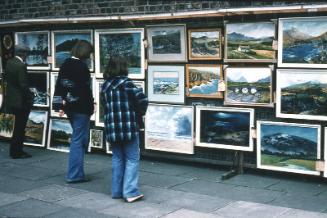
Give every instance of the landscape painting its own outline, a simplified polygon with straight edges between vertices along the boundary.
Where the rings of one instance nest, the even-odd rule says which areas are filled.
[[[7,138],[11,138],[13,133],[14,128],[15,116],[11,114],[8,114],[0,113],[0,137]]]
[[[214,107],[196,106],[196,146],[216,148],[235,150],[249,151],[253,151],[253,142],[251,134],[251,129],[254,125],[254,109],[236,108]]]
[[[144,47],[143,42],[144,34],[143,29],[132,29],[130,30],[116,30],[100,31],[96,31],[96,38],[95,42],[97,47],[95,55],[95,59],[97,64],[96,76],[102,78],[107,66],[108,60],[112,57],[122,56],[127,62],[128,68],[128,76],[133,79],[144,79]]]
[[[104,127],[104,108],[101,99],[101,89],[104,82],[104,80],[97,80],[96,83],[95,91],[96,95],[95,100],[97,102],[96,107],[95,121],[95,125],[99,127]]]
[[[48,107],[49,105],[49,98],[48,94],[49,86],[49,77],[48,72],[33,71],[29,71],[28,73],[30,90],[33,92],[34,96],[34,101],[33,106],[44,107]]]
[[[279,19],[279,30],[278,53],[278,67],[286,67],[323,68],[327,68],[327,35],[326,31],[327,27],[327,17],[310,17],[306,18],[295,18]]]
[[[20,45],[29,48],[29,50],[26,58],[26,62],[28,69],[49,69],[48,56],[50,55],[49,40],[49,32],[45,31],[38,31],[36,32],[17,32],[15,36],[15,41],[16,45]]]
[[[314,125],[290,123],[273,122],[263,121],[258,121],[257,130],[257,167],[259,168],[272,170],[315,175],[320,175],[320,172],[316,171],[316,162],[320,157],[320,125]]]
[[[147,30],[149,47],[148,48],[148,54],[149,62],[167,62],[171,61],[176,62],[186,62],[186,29],[185,25],[171,25],[169,26],[148,26]]]
[[[153,72],[153,93],[155,94],[174,95],[178,95],[179,93],[179,74],[177,71],[173,72],[172,72],[157,71]]]
[[[226,86],[225,99],[224,104],[229,105],[241,105],[264,106],[272,106],[272,72],[271,68],[267,67],[244,67],[240,68],[236,67],[228,67],[225,71],[225,82]]]
[[[29,115],[27,123],[25,130],[25,139],[24,144],[29,145],[41,147],[45,147],[46,136],[46,132],[48,117],[48,113],[47,111],[37,110],[32,110]]]
[[[92,148],[101,149],[103,148],[103,132],[102,130],[94,129],[90,129],[90,138],[89,143],[88,152],[92,152],[91,151]]]
[[[210,65],[201,64],[203,65],[197,64],[189,64],[186,68],[186,73],[187,95],[189,97],[193,97],[216,98],[222,98],[223,96],[221,92],[218,92],[218,85],[221,78],[221,74],[222,66],[220,65]]]
[[[51,119],[50,121],[49,130],[48,145],[48,149],[53,150],[65,152],[69,152],[69,150],[72,134],[72,128],[68,119]]]
[[[59,68],[64,62],[67,58],[71,57],[71,51],[73,47],[74,47],[78,40],[84,40],[89,42],[93,44],[92,30],[82,30],[80,31],[53,31],[52,34],[52,49],[54,53],[52,66],[53,70],[59,70]],[[90,70],[93,70],[93,61],[90,60],[92,59],[87,59],[86,61],[88,65]]]
[[[276,59],[275,52],[273,48],[273,42],[275,38],[275,24],[271,22],[258,22],[256,23],[242,23],[226,24],[226,28],[225,57],[226,61],[243,62],[271,62]]]
[[[297,119],[320,120],[327,120],[327,70],[321,70],[286,69],[277,70],[276,102],[276,113],[278,117],[292,118]]]
[[[221,59],[221,30],[219,29],[201,29],[197,30],[193,29],[188,31],[189,43],[189,59],[192,60],[217,60]]]
[[[193,154],[193,106],[162,105],[150,104],[147,111],[145,121],[145,148],[155,150],[189,154]]]

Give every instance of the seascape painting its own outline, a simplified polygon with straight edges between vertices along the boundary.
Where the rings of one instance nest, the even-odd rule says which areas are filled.
[[[29,86],[32,93],[33,91],[34,97],[34,101],[33,106],[46,107],[50,106],[49,105],[49,98],[48,94],[49,84],[48,72],[42,72],[34,71],[30,71],[29,73],[28,71],[29,82]]]
[[[327,70],[311,70],[289,69],[281,70],[277,70],[276,102],[276,112],[278,117],[293,118],[297,119],[320,120],[327,120]]]
[[[153,72],[153,93],[155,94],[159,94],[178,95],[179,93],[179,73],[177,72],[160,72],[157,71]]]
[[[189,41],[189,59],[192,60],[214,60],[221,59],[221,30],[219,29],[204,29],[200,30],[190,30],[188,31]]]
[[[27,123],[25,130],[25,139],[24,144],[29,145],[43,147],[45,146],[46,135],[46,131],[48,118],[48,113],[47,111],[37,110],[32,110],[29,115]]]
[[[69,152],[69,150],[72,134],[72,128],[68,119],[51,119],[50,121],[49,130],[48,145],[48,149],[53,150],[65,152]]]
[[[229,61],[266,62],[270,62],[275,59],[275,52],[273,48],[273,41],[275,38],[275,24],[271,22],[260,22],[256,23],[244,23],[226,24],[226,38],[225,58]]]
[[[49,32],[45,31],[43,32],[17,32],[15,36],[16,42],[15,40],[16,45],[21,45],[29,48],[29,51],[26,58],[26,63],[29,69],[49,69],[48,56],[50,55],[49,42]]]
[[[235,108],[217,107],[212,107],[196,106],[196,118],[197,116],[196,125],[197,128],[196,133],[196,146],[218,148],[229,149],[234,150],[253,151],[253,145],[251,133],[251,129],[254,125],[254,110],[252,109]]]
[[[228,67],[225,72],[225,82],[226,86],[225,99],[224,103],[227,105],[242,105],[265,106],[272,106],[272,93],[271,89],[272,85],[272,72],[271,68],[267,67],[246,68]]]
[[[13,133],[15,118],[16,117],[10,114],[6,114],[2,113],[0,115],[0,137],[7,138],[11,138]]]
[[[195,97],[218,98],[223,98],[222,94],[218,91],[218,87],[219,81],[221,78],[221,68],[223,68],[219,65],[193,65],[189,64],[191,65],[187,65],[186,71],[187,83],[187,95],[190,97]]]
[[[316,162],[320,157],[320,125],[313,125],[289,123],[258,121],[257,154],[258,168],[306,174],[320,175],[320,172],[316,171]]]
[[[311,17],[309,18],[293,18],[279,19],[279,33],[278,56],[278,67],[290,67],[327,68],[327,35],[326,31],[327,27],[327,17]]]
[[[90,129],[90,138],[88,152],[91,152],[92,147],[93,148],[102,149],[103,147],[103,132],[102,130],[94,129]]]
[[[161,105],[150,104],[148,108],[146,115],[145,122],[145,148],[148,149],[180,153],[193,154],[193,106]]]

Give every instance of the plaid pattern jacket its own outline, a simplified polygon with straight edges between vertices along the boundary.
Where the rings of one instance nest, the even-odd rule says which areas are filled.
[[[121,76],[107,79],[102,86],[101,93],[102,102],[104,107],[104,119],[106,135],[106,140],[111,143],[123,141],[127,141],[139,136],[140,127],[142,120],[142,116],[145,115],[147,109],[148,103],[147,97],[146,97],[141,88],[137,88],[133,83],[128,77]]]

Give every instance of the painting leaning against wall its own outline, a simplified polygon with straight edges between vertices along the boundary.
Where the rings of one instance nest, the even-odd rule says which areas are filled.
[[[65,152],[69,152],[69,150],[72,134],[72,128],[70,122],[66,119],[61,119],[54,118],[50,119],[49,131],[48,142],[48,147],[46,147],[50,150],[53,150]]]
[[[48,113],[47,111],[37,110],[32,110],[29,115],[29,116],[25,130],[25,139],[24,144],[29,145],[41,147],[45,146],[46,137],[46,133],[48,117]]]

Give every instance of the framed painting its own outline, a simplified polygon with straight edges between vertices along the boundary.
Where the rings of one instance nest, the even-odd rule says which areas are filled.
[[[254,109],[220,107],[216,107],[196,106],[196,146],[206,147],[235,150],[246,151],[253,151],[253,140],[251,134],[251,130],[254,126]]]
[[[25,139],[24,144],[27,145],[35,146],[40,147],[45,147],[46,139],[46,134],[48,119],[48,111],[38,110],[32,110],[29,115],[27,122],[27,124],[25,130]]]
[[[225,61],[228,62],[274,62],[276,58],[275,50],[273,48],[273,42],[275,38],[275,24],[272,22],[256,22],[252,23],[234,23],[226,24],[225,37]]]
[[[106,141],[105,144],[106,142],[106,153],[108,154],[112,154],[112,147],[110,143]]]
[[[98,129],[90,129],[90,138],[89,143],[88,152],[91,152],[91,149],[95,148],[96,149],[103,149],[103,131]]]
[[[35,69],[39,70],[46,69],[50,69],[50,65],[48,62],[48,56],[50,56],[50,46],[49,35],[50,35],[48,31],[36,31],[32,32],[16,32],[15,35],[15,44],[17,45],[21,45],[29,48],[29,51],[27,55],[26,60],[27,68],[30,69]]]
[[[70,120],[64,119],[51,118],[50,121],[49,128],[48,145],[47,149],[52,150],[64,152],[69,152],[70,143],[72,135],[72,131],[73,131],[69,121]]]
[[[296,173],[314,175],[320,175],[320,172],[316,171],[315,167],[317,159],[320,159],[320,135],[321,127],[317,125],[290,123],[263,121],[257,121],[257,167],[263,169]]]
[[[299,119],[318,120],[327,120],[327,70],[284,69],[278,69],[277,72],[276,99],[276,116],[278,117]]]
[[[206,64],[187,64],[186,67],[186,95],[189,97],[215,98],[223,98],[223,94],[218,91],[218,86],[219,82],[222,78],[222,65]]]
[[[184,66],[160,66],[154,65],[148,67],[148,97],[149,101],[155,102],[178,103],[183,104],[185,100],[184,77]]]
[[[192,29],[188,30],[188,44],[189,56],[189,60],[217,60],[221,59],[221,29],[217,28],[213,29]]]
[[[128,76],[132,79],[144,79],[144,63],[145,59],[144,54],[144,29],[140,28],[134,29],[123,29],[101,30],[95,30],[95,50],[96,72],[96,78],[103,78],[103,74],[107,66],[108,61],[111,57],[120,56],[127,60],[128,70]]]
[[[186,32],[186,25],[160,25],[158,26],[147,26],[148,51],[148,58],[149,62],[186,62],[187,60]]]
[[[279,19],[278,56],[278,67],[308,68],[327,68],[326,39],[327,17],[307,17],[305,18],[285,18]]]
[[[13,115],[8,114],[0,113],[0,137],[7,138],[11,138],[13,134],[15,118]]]
[[[34,101],[33,106],[42,107],[49,107],[49,99],[50,97],[48,93],[49,89],[49,74],[48,72],[34,71],[28,71],[29,83],[30,89],[34,94]]]
[[[270,67],[228,67],[225,71],[225,81],[226,87],[224,103],[226,105],[234,105],[257,106],[264,106],[273,107],[272,98],[272,71]]]
[[[75,45],[78,40],[85,40],[89,42],[93,45],[93,34],[92,30],[62,30],[58,31],[52,31],[52,49],[53,53],[52,58],[52,70],[59,70],[59,68],[64,62],[67,58],[71,57],[70,53],[72,49]],[[89,67],[89,68],[92,72],[94,68],[93,60],[91,59],[87,59],[87,63]]]
[[[324,161],[325,159],[324,166],[324,171],[323,176],[326,177],[327,177],[327,166],[326,162],[327,158],[327,151],[326,153],[327,149],[326,151],[327,147],[327,127],[325,127],[324,130],[324,152],[325,150],[324,155]]]
[[[104,127],[104,108],[101,99],[101,94],[100,94],[102,86],[104,82],[104,80],[98,80],[96,81],[95,94],[95,98],[97,103],[96,106],[96,110],[95,125],[99,127]]]
[[[193,135],[193,106],[162,105],[156,104],[150,104],[147,111],[145,118],[145,148],[148,149],[163,151],[181,153],[190,154],[194,154]]]

